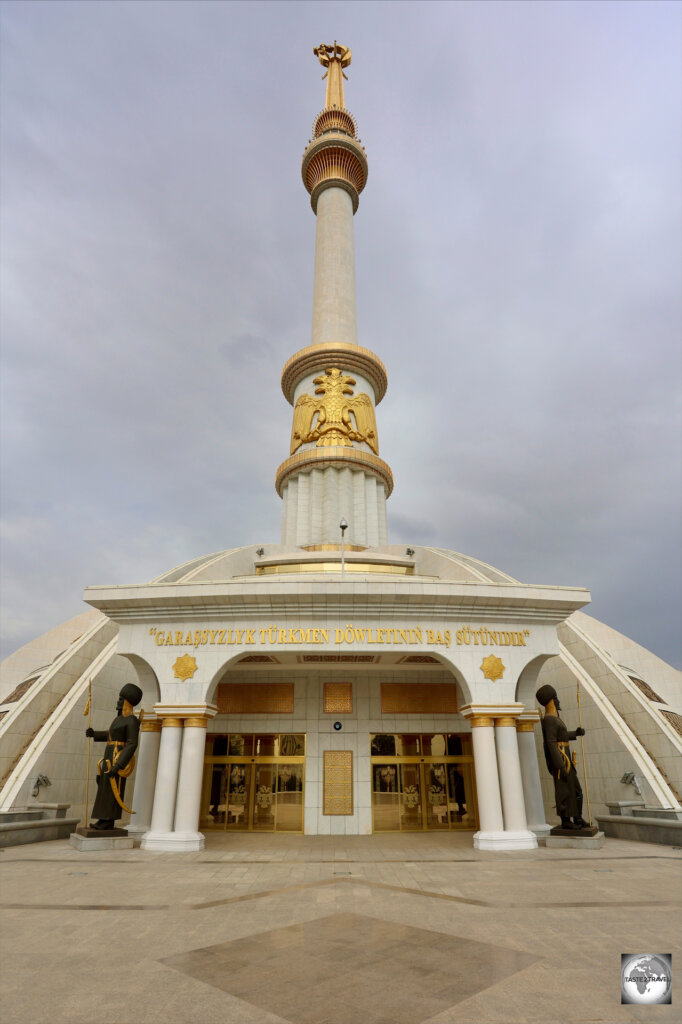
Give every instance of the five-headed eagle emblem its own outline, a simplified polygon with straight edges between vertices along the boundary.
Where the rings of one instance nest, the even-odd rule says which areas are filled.
[[[352,442],[366,442],[374,453],[378,455],[378,441],[374,407],[368,394],[362,393],[350,398],[357,381],[337,368],[332,367],[325,370],[324,375],[314,378],[316,399],[308,394],[301,395],[296,402],[294,410],[290,452],[293,455],[302,444],[316,441],[319,447],[339,445],[352,446]]]

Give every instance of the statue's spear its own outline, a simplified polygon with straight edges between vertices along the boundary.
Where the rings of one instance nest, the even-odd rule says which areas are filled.
[[[587,803],[588,819],[590,827],[592,826],[587,769],[584,748],[584,735],[580,735],[584,778],[585,782],[586,798]],[[579,725],[582,731],[581,697],[580,684],[579,678],[577,681],[577,701],[578,707]]]
[[[90,735],[87,739],[86,781],[84,815],[84,823],[87,824],[87,820],[89,803],[88,797],[89,785],[90,745]],[[88,684],[88,699],[83,712],[84,716],[88,715],[88,728],[91,728],[91,677]]]

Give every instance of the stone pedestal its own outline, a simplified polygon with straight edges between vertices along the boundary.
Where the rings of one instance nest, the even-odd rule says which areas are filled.
[[[594,834],[590,834],[592,830],[582,835],[576,832],[571,835],[567,830],[560,835],[554,835],[550,833],[545,839],[544,845],[549,848],[559,849],[564,848],[589,850],[594,849],[599,849],[603,846],[605,837],[604,832],[594,830]]]
[[[69,838],[69,844],[79,852],[88,852],[104,850],[115,850],[132,849],[134,845],[133,838],[126,835],[120,836],[114,836],[109,833],[99,833],[95,832],[92,836],[83,835],[77,832],[71,834]],[[94,830],[87,830],[91,832]]]

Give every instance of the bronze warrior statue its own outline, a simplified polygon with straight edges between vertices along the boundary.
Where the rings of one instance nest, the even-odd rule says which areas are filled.
[[[580,727],[570,733],[565,724],[559,716],[560,706],[556,690],[551,685],[544,685],[536,692],[536,700],[546,709],[542,720],[543,744],[547,767],[554,781],[556,808],[561,820],[561,829],[576,830],[589,828],[589,824],[582,819],[583,796],[568,742],[586,734],[585,730]]]
[[[128,810],[123,803],[126,777],[131,774],[134,764],[134,755],[138,745],[140,723],[133,713],[133,709],[142,699],[142,690],[134,684],[127,684],[121,689],[116,707],[117,716],[112,722],[108,731],[98,731],[88,727],[85,734],[98,742],[106,742],[104,753],[98,764],[97,793],[92,813],[98,820],[89,827],[98,830],[112,830],[115,821],[121,818],[123,809]]]

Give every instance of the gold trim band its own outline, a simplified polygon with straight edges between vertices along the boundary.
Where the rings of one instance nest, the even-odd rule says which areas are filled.
[[[493,727],[494,721],[492,717],[482,716],[476,716],[478,715],[470,717],[470,723],[472,728],[489,727]]]
[[[308,545],[302,546],[303,550],[311,552],[322,551],[341,551],[343,547],[339,544],[320,544],[318,545]],[[345,544],[345,551],[362,551],[367,550],[367,546]]]
[[[183,728],[183,722],[182,718],[170,717],[166,718],[164,717],[162,721],[162,728]]]
[[[326,448],[316,448],[300,451],[283,462],[279,467],[276,474],[275,485],[278,495],[282,498],[282,486],[291,474],[331,466],[338,468],[355,468],[373,475],[380,479],[386,488],[388,498],[393,491],[393,476],[390,467],[380,458],[370,453],[358,449],[339,446],[331,446]]]
[[[160,721],[152,719],[144,719],[141,723],[141,732],[161,732],[162,724]]]
[[[340,560],[332,562],[325,561],[285,562],[263,566],[257,566],[255,571],[257,576],[291,574],[314,573],[341,573],[342,569]],[[376,562],[366,562],[346,561],[344,567],[345,573],[356,573],[410,576],[414,574],[414,567],[409,565],[399,565]]]
[[[534,733],[534,722],[530,721],[516,721],[516,728],[517,732],[527,732]]]
[[[495,727],[515,727],[516,723],[515,718],[508,716],[504,716],[500,717],[495,717]]]
[[[185,728],[206,728],[208,723],[207,719],[203,717],[187,717],[184,722]]]
[[[386,393],[388,381],[386,368],[377,355],[367,348],[345,342],[327,342],[308,346],[300,350],[290,357],[283,368],[281,380],[282,391],[290,404],[294,405],[294,394],[296,386],[301,379],[309,374],[318,372],[325,366],[339,364],[344,372],[356,373],[367,378],[373,387],[375,394],[375,402],[377,406]]]

